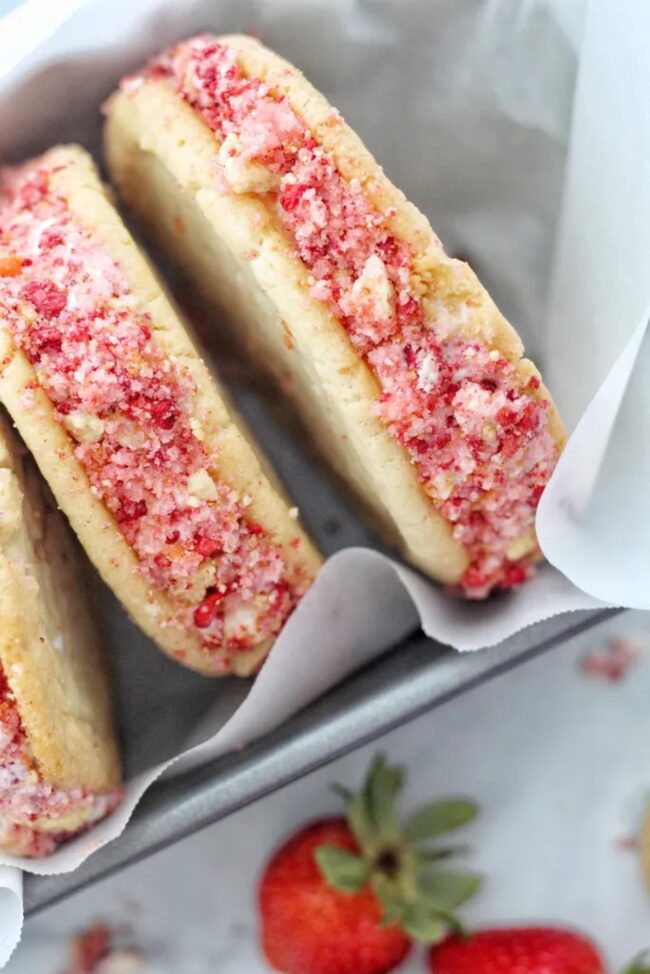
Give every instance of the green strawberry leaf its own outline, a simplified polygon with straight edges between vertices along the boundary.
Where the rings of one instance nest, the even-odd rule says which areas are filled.
[[[361,857],[336,846],[324,844],[316,848],[314,855],[318,866],[327,883],[334,889],[340,892],[352,894],[360,891],[367,881],[369,873],[369,864]]]
[[[365,853],[372,852],[376,844],[378,836],[376,828],[369,811],[365,793],[360,792],[352,795],[347,807],[347,821],[357,841]]]
[[[404,774],[401,767],[390,765],[380,753],[374,758],[360,790],[355,792],[339,787],[337,791],[345,803],[348,824],[360,848],[359,855],[326,844],[315,851],[316,860],[325,879],[336,890],[347,893],[356,893],[368,883],[382,909],[382,926],[398,923],[411,938],[428,943],[436,942],[449,930],[462,932],[462,926],[453,914],[454,909],[471,897],[482,882],[478,875],[438,868],[438,864],[464,849],[460,846],[431,849],[419,845],[462,826],[474,818],[479,807],[469,799],[457,798],[439,800],[428,805],[410,819],[405,833],[400,833],[396,813],[397,798],[404,782]]]
[[[428,849],[424,848],[417,850],[417,857],[420,862],[425,863],[432,863],[447,859],[458,855],[462,855],[469,852],[469,847],[465,845],[458,845],[449,847]]]
[[[418,887],[429,903],[437,909],[445,911],[452,911],[474,896],[482,884],[483,878],[480,874],[447,871],[443,870],[433,870],[422,875],[419,880]]]
[[[438,942],[444,936],[448,929],[448,923],[445,917],[425,903],[418,901],[405,908],[401,921],[402,928],[412,939],[421,943],[429,944]]]
[[[473,819],[478,814],[478,805],[469,799],[444,799],[426,805],[407,822],[405,833],[406,837],[412,841],[432,839],[447,832],[461,827]]]
[[[650,974],[650,951],[644,951],[633,960],[624,970],[621,974]]]
[[[398,895],[393,884],[392,884],[379,874],[371,878],[372,889],[375,895],[383,909],[381,924],[382,927],[389,926],[394,923],[401,923],[403,916],[403,907],[397,896]]]
[[[337,783],[330,785],[332,791],[345,802],[346,806],[350,802],[353,797],[353,792],[349,789]]]
[[[372,764],[365,787],[366,800],[369,813],[378,831],[384,836],[393,836],[398,834],[398,826],[395,805],[397,796],[403,784],[404,778],[403,770],[398,766],[388,766],[383,755],[378,755]]]

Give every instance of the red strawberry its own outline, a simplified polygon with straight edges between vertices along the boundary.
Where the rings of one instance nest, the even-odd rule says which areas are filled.
[[[484,930],[465,938],[455,935],[432,948],[429,954],[429,968],[432,974],[605,974],[604,961],[594,946],[581,935],[567,930],[539,927]]]
[[[410,940],[396,923],[381,927],[382,908],[368,885],[353,895],[338,892],[324,880],[314,855],[316,849],[325,845],[357,854],[359,850],[345,819],[328,819],[310,824],[289,840],[275,855],[267,867],[260,890],[260,908],[263,919],[263,948],[268,960],[276,970],[298,974],[337,974],[347,972],[380,974],[392,970],[409,952]]]
[[[106,924],[99,922],[72,938],[70,945],[70,958],[64,974],[135,974],[145,970],[143,954],[136,949],[128,947],[114,947],[115,931],[110,930]]]
[[[475,892],[481,881],[475,874],[451,872],[438,866],[453,850],[424,848],[421,844],[469,821],[477,812],[475,804],[463,799],[438,801],[427,806],[399,831],[394,806],[403,778],[400,768],[388,767],[381,756],[375,760],[360,794],[340,790],[347,804],[347,819],[334,818],[313,822],[289,839],[273,856],[262,877],[259,894],[263,950],[271,966],[285,974],[385,974],[395,968],[408,953],[412,939],[431,943],[458,925],[451,912]]]
[[[70,970],[71,974],[86,974],[95,970],[100,962],[109,955],[111,937],[109,929],[106,924],[98,922],[72,940],[72,957]]]

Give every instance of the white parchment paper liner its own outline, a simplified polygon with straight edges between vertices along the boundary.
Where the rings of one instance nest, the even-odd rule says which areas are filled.
[[[199,29],[259,31],[268,43],[300,64],[366,138],[393,177],[428,214],[450,249],[467,254],[525,338],[530,351],[545,364],[561,407],[570,388],[569,415],[577,419],[633,328],[641,311],[610,292],[607,313],[594,318],[592,282],[605,280],[613,247],[623,267],[627,252],[643,253],[633,284],[650,297],[648,220],[619,221],[619,208],[648,202],[649,180],[642,192],[645,138],[622,84],[608,87],[611,74],[634,68],[640,100],[649,87],[641,45],[648,14],[639,8],[622,13],[612,0],[596,2],[581,43],[583,0],[498,1],[480,6],[461,0],[423,0],[212,2],[97,0],[62,3],[44,31],[38,13],[51,5],[31,0],[29,19],[15,13],[0,24],[0,156],[14,157],[72,136],[96,147],[97,105],[122,72],[168,41]],[[189,743],[205,740],[189,757],[201,761],[253,740],[412,630],[419,620],[427,634],[462,651],[489,646],[532,623],[560,613],[614,602],[637,605],[639,593],[620,574],[623,553],[641,539],[639,533],[620,535],[615,551],[602,547],[603,506],[595,527],[584,520],[607,466],[608,442],[626,387],[643,396],[643,383],[629,384],[643,344],[638,332],[582,421],[543,503],[539,536],[551,560],[582,585],[582,591],[548,565],[533,582],[508,598],[469,607],[453,601],[413,572],[371,549],[355,547],[334,554],[285,630],[247,697],[225,680],[196,721],[180,676],[148,681],[132,669],[141,658],[167,678],[172,664],[131,643],[142,641],[121,615],[112,616],[119,697],[135,715],[125,747],[138,754],[124,804],[111,818],[43,862],[1,861],[40,874],[67,872],[121,832],[143,791]],[[603,161],[597,178],[607,185],[607,207],[598,229],[600,246],[586,248],[600,201],[586,198],[584,180],[612,120],[593,110],[595,92],[613,113],[621,156],[633,145],[636,155],[619,184]],[[21,934],[20,884],[17,870],[0,866],[0,964],[5,964]],[[562,214],[558,217],[574,88],[575,49],[581,47],[582,68],[571,132],[571,152]],[[543,327],[548,271],[556,226],[560,226],[551,310],[553,327]],[[629,296],[629,281],[623,271],[611,284]],[[638,410],[637,438],[624,454],[631,464],[638,454]],[[131,697],[146,687],[146,714]],[[595,342],[603,342],[607,350],[590,364]],[[577,279],[571,269],[579,258],[584,263]],[[650,549],[644,542],[636,554],[642,560]],[[167,706],[175,679],[174,709]],[[399,110],[399,127],[390,110]]]

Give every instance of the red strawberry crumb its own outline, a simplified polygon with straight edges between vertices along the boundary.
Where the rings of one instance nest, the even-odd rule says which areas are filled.
[[[193,546],[195,551],[205,559],[218,555],[222,549],[221,546],[221,542],[216,539],[200,535],[195,537]]]
[[[481,589],[486,585],[487,581],[486,577],[478,568],[469,568],[465,574],[464,579],[464,584],[467,588],[474,589]]]
[[[280,198],[280,204],[283,209],[290,212],[294,210],[298,205],[301,199],[305,189],[305,187],[297,185],[288,185],[283,191]]]
[[[133,948],[115,946],[120,931],[110,929],[105,923],[98,922],[82,933],[72,938],[70,946],[70,959],[64,974],[136,974],[144,969],[144,959],[141,952]]]
[[[201,629],[207,628],[212,623],[216,616],[219,604],[224,597],[218,592],[214,592],[207,596],[199,606],[194,610],[194,621],[196,626]]]
[[[34,336],[32,341],[28,347],[30,359],[38,361],[44,353],[54,354],[60,353],[62,349],[62,337],[60,332],[54,328],[45,327],[37,332]]]
[[[147,503],[142,499],[135,501],[124,496],[120,501],[119,507],[117,513],[117,520],[122,523],[127,522],[132,522],[141,518],[147,514]]]
[[[621,835],[614,838],[614,843],[617,848],[627,851],[637,851],[639,844],[638,837],[634,835]]]
[[[58,288],[53,282],[46,280],[34,280],[25,285],[21,292],[22,298],[31,303],[37,312],[47,318],[55,318],[59,316],[66,306],[67,300],[65,293]]]
[[[537,505],[544,491],[545,487],[540,485],[533,488],[532,494],[533,504]]]
[[[604,649],[588,651],[580,659],[579,664],[581,672],[586,676],[598,678],[617,683],[623,680],[641,655],[643,649],[640,645],[622,637],[617,637],[610,640]]]
[[[108,926],[104,923],[98,922],[76,938],[73,942],[72,951],[72,970],[81,974],[91,974],[96,970],[98,963],[108,955],[110,948],[110,934]]]
[[[507,588],[519,586],[525,582],[529,574],[529,567],[524,563],[514,563],[507,568],[501,587]]]
[[[150,413],[155,423],[161,428],[165,430],[171,430],[174,426],[179,416],[180,412],[178,408],[172,399],[165,399],[152,402],[150,406]]]

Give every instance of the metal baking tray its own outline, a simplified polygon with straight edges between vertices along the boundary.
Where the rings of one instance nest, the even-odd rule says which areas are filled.
[[[457,653],[418,634],[359,671],[269,735],[245,748],[153,786],[141,801],[124,833],[74,872],[61,876],[25,877],[25,912],[29,916],[217,821],[327,763],[439,705],[605,621],[620,610],[578,612],[542,622],[520,632],[498,646],[475,653]]]

